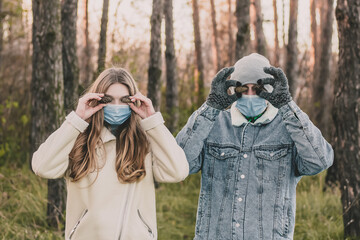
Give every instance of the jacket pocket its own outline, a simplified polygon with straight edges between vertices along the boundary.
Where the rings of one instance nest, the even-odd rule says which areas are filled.
[[[81,222],[88,212],[88,209],[85,209],[80,216],[80,217],[73,228],[72,229],[69,234],[69,236],[68,240],[71,240],[76,231],[76,230]]]
[[[257,159],[257,163],[256,174],[260,180],[264,180],[264,182],[268,182],[275,181],[281,179],[285,176],[285,165],[286,163],[285,158],[288,154],[288,146],[263,146],[255,149],[254,153]]]
[[[144,218],[141,213],[139,209],[137,209],[137,211],[139,218],[145,227],[149,235],[152,239],[155,237],[154,233],[150,226]]]
[[[292,199],[288,198],[286,198],[285,197],[283,206],[276,209],[276,215],[274,220],[275,222],[275,229],[278,234],[283,238],[289,239],[288,238],[288,237],[293,235],[294,226],[295,218],[295,214],[293,211]]]
[[[237,146],[228,144],[207,143],[209,158],[210,162],[206,161],[204,164],[204,169],[206,174],[210,177],[221,180],[226,180],[230,175],[231,171],[234,171],[235,163],[238,158],[240,150]]]

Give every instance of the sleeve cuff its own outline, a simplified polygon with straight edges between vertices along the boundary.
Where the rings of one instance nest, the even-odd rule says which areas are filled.
[[[157,112],[151,116],[144,119],[140,121],[140,124],[142,128],[146,131],[150,130],[150,129],[154,128],[159,125],[164,123],[165,122],[160,112]]]
[[[300,113],[300,109],[299,108],[293,100],[291,101],[280,108],[279,111],[285,118],[295,113],[295,114],[299,114]]]
[[[89,123],[88,123],[81,118],[73,111],[67,116],[66,115],[66,120],[74,127],[81,132],[84,132],[87,127],[88,127]]]

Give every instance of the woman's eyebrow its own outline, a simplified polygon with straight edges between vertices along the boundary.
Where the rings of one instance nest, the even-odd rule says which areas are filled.
[[[113,96],[108,94],[104,94],[104,96],[110,97],[110,98],[114,99],[117,98]],[[120,96],[119,99],[126,97],[129,97],[129,95],[122,95],[124,96]]]
[[[108,97],[114,99],[114,97],[108,94],[104,94],[104,97]]]

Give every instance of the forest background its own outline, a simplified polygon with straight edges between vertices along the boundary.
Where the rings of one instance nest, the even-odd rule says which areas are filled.
[[[0,239],[63,239],[66,189],[63,180],[48,181],[35,176],[29,168],[33,151],[60,125],[66,114],[75,109],[79,97],[104,68],[115,66],[126,68],[131,72],[137,82],[141,92],[151,98],[157,110],[161,111],[166,120],[166,124],[174,135],[184,126],[190,114],[202,104],[207,96],[212,78],[221,67],[231,66],[240,58],[252,52],[258,52],[268,57],[273,65],[284,69],[288,78],[293,98],[319,128],[335,150],[335,164],[328,171],[316,176],[302,178],[297,188],[297,207],[294,239],[360,239],[360,233],[360,62],[360,0],[275,0],[271,1],[259,0],[101,0],[0,0]],[[156,190],[159,240],[192,239],[194,234],[197,204],[200,185],[200,174],[196,174],[177,184],[159,184]]]

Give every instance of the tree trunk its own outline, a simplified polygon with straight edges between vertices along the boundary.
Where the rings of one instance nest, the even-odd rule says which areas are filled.
[[[196,76],[198,85],[198,100],[197,102],[198,106],[203,105],[201,104],[205,101],[204,84],[204,75],[203,77],[204,67],[202,58],[201,39],[199,21],[200,21],[199,16],[198,1],[196,0],[192,0],[193,15],[194,33],[195,50],[196,54],[197,70]]]
[[[3,29],[3,21],[4,19],[2,10],[3,0],[0,0],[0,68],[2,65],[2,60],[3,44],[3,34],[4,36]],[[1,67],[0,69],[1,71]]]
[[[289,21],[288,40],[287,48],[286,69],[286,73],[289,83],[289,88],[292,95],[293,96],[294,96],[296,88],[297,68],[297,57],[298,53],[297,48],[297,27],[298,5],[298,0],[293,0],[291,1],[290,2],[290,12]]]
[[[232,1],[230,0],[228,0],[228,36],[229,40],[228,53],[229,61],[228,65],[233,65],[233,50],[234,52],[233,45],[234,45],[233,42],[232,25],[232,18],[233,14],[232,9]]]
[[[213,30],[212,39],[212,46],[213,58],[214,70],[215,68],[218,72],[221,68],[220,51],[219,47],[218,38],[217,24],[216,19],[216,12],[215,7],[214,0],[210,0],[211,6],[211,10],[212,26]]]
[[[281,0],[282,2],[282,38],[283,46],[285,47],[286,42],[285,39],[285,34],[286,36],[285,31],[286,33],[285,28],[285,0]]]
[[[161,91],[161,75],[162,71],[161,56],[161,31],[163,0],[153,0],[152,12],[151,21],[151,31],[150,50],[150,54],[148,74],[148,96],[152,101],[154,107],[156,111],[160,111]]]
[[[108,16],[109,0],[104,0],[103,2],[103,6],[101,22],[101,26],[99,43],[98,56],[98,73],[102,72],[105,68],[106,54],[106,36],[107,32]]]
[[[332,89],[331,88],[333,84],[330,74],[330,65],[332,53],[331,48],[333,16],[333,0],[327,0],[327,9],[325,13],[321,13],[326,16],[325,21],[329,23],[323,25],[322,34],[321,32],[322,45],[320,59],[318,64],[314,63],[317,67],[317,73],[314,84],[313,100],[314,104],[314,120],[317,124],[325,137],[329,139],[332,137],[333,132],[330,131],[330,128],[332,128],[333,124],[330,113],[332,110],[333,94],[329,94],[328,89]],[[331,187],[336,185],[339,179],[338,176],[338,171],[337,162],[334,162],[333,166],[330,167],[327,172],[325,181],[327,186]]]
[[[165,43],[166,45],[165,55],[166,61],[166,111],[170,117],[168,121],[167,126],[172,133],[175,132],[178,121],[179,114],[178,111],[178,84],[176,74],[176,60],[174,43],[173,24],[173,8],[172,4],[173,0],[166,0],[164,4],[165,27],[166,41]]]
[[[319,64],[315,64],[316,67],[315,72],[318,68],[319,70],[318,74],[315,74],[314,83],[313,100],[315,108],[314,113],[314,121],[319,127],[322,132],[326,132],[325,136],[329,136],[327,129],[327,125],[325,121],[329,118],[326,114],[331,108],[328,109],[329,102],[328,99],[325,99],[326,95],[325,92],[327,88],[331,83],[330,74],[330,62],[332,54],[332,44],[333,22],[333,4],[334,0],[327,0],[324,3],[326,6],[324,14],[326,18],[325,20],[326,24],[323,24],[323,28],[321,34],[321,50],[320,55]],[[315,56],[317,54],[315,50]]]
[[[237,27],[238,29],[236,37],[236,46],[235,55],[236,61],[249,53],[250,33],[250,1],[248,0],[236,0],[236,13],[235,11],[237,22]]]
[[[118,29],[119,25],[118,27],[119,16],[118,18],[120,6],[123,0],[119,0],[115,9],[115,11],[114,15],[112,19],[115,19],[114,26],[115,29]],[[111,42],[114,46],[116,43],[116,39],[115,41],[116,36],[116,34],[115,36],[116,31],[112,31],[111,38]]]
[[[337,0],[336,17],[338,26],[339,48],[338,75],[335,81],[333,117],[336,128],[335,139],[335,155],[339,171],[341,195],[341,199],[343,208],[344,238],[350,237],[356,239],[360,238],[360,174],[359,170],[360,166],[360,127],[359,123],[360,115],[360,54],[360,0]]]
[[[33,46],[32,73],[31,92],[32,96],[31,125],[31,137],[32,151],[33,153],[46,138],[60,126],[60,122],[63,117],[63,79],[62,58],[61,51],[62,47],[61,42],[60,4],[58,0],[32,0],[33,18],[33,34],[32,38]],[[63,224],[63,214],[65,205],[64,180],[48,180],[48,201],[47,210],[48,222],[50,226],[60,228]]]
[[[88,1],[90,0],[84,0],[84,47],[83,54],[84,58],[82,61],[84,64],[84,72],[83,77],[81,81],[83,83],[84,87],[85,88],[86,88],[91,84],[92,80],[92,74],[93,70],[91,62],[91,45],[89,37],[89,33],[88,14]]]
[[[274,52],[274,56],[273,65],[275,66],[279,66],[280,57],[279,48],[278,28],[278,22],[277,5],[277,1],[275,0],[273,0],[273,4],[274,18],[274,25],[275,37]]]
[[[267,46],[262,24],[263,24],[263,17],[261,4],[261,0],[254,0],[254,7],[256,15],[255,22],[254,27],[255,25],[255,34],[256,50],[258,53],[266,57],[267,57]]]
[[[62,0],[61,14],[62,36],[62,58],[63,64],[64,86],[64,106],[65,112],[70,112],[75,106],[73,105],[77,102],[78,96],[79,72],[77,55],[76,38],[76,28],[77,12],[77,8],[78,0]]]
[[[316,76],[316,65],[315,67],[317,57],[318,55],[318,50],[317,45],[318,41],[317,36],[317,30],[316,11],[316,4],[317,0],[310,0],[310,9],[311,29],[311,37],[312,43],[310,51],[310,62],[309,62],[311,69],[312,67],[313,72],[314,80]]]
[[[315,85],[317,81],[318,77],[318,67],[317,69],[318,63],[319,53],[318,48],[319,44],[318,43],[318,26],[316,17],[316,13],[317,5],[319,2],[319,0],[310,0],[310,17],[311,23],[310,28],[311,44],[309,53],[310,57],[309,58],[308,67],[311,72],[306,79],[305,87],[311,87],[312,94],[311,103],[315,103],[314,102],[314,94],[316,94],[316,87]],[[315,120],[314,117],[316,113],[316,108],[315,104],[312,104],[310,112],[311,116],[312,119]],[[320,125],[318,124],[314,121],[314,123],[318,126]]]

